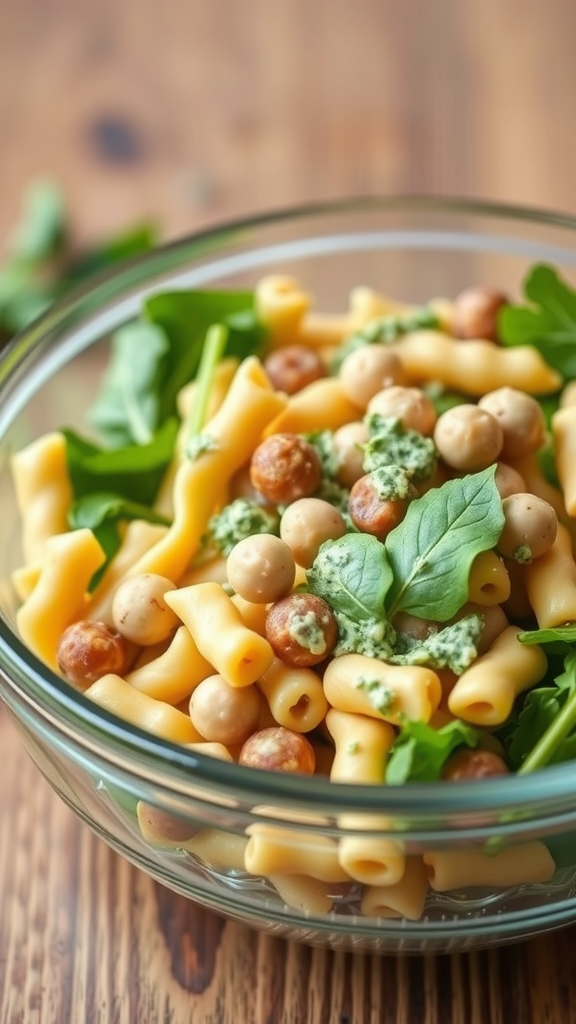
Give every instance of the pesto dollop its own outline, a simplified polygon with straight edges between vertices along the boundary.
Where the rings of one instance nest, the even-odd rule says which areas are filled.
[[[363,469],[368,473],[383,467],[392,465],[403,469],[410,479],[424,479],[432,475],[436,466],[436,449],[432,439],[404,426],[398,417],[385,417],[373,412],[364,418],[369,431],[369,440],[363,445],[364,457]]]
[[[226,557],[237,543],[255,534],[270,533],[278,536],[279,530],[279,518],[277,514],[260,506],[255,502],[245,498],[238,498],[223,508],[221,512],[212,516],[208,523],[208,532],[204,539],[204,544],[214,546],[219,553]]]

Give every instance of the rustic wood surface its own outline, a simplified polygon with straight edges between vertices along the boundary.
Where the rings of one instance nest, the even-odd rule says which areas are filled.
[[[23,184],[38,175],[53,175],[66,187],[78,240],[91,240],[146,214],[155,216],[169,237],[238,213],[350,193],[428,192],[475,195],[576,212],[574,107],[576,5],[569,0],[544,5],[538,0],[314,0],[0,0],[0,239],[15,221]],[[0,708],[0,1024],[197,1024],[568,1024],[576,1021],[576,929],[490,952],[451,957],[400,959],[330,954],[265,937],[190,905],[139,873],[94,837],[52,793],[27,757],[5,711]]]

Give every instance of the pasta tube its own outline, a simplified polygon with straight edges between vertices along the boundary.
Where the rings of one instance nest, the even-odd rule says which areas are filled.
[[[361,410],[345,396],[338,378],[323,378],[308,385],[289,398],[286,406],[267,426],[264,431],[264,437],[277,433],[295,433],[310,432],[321,429],[336,429],[352,421],[358,420],[362,414]]]
[[[367,917],[400,918],[415,921],[421,918],[429,889],[428,873],[421,857],[411,856],[406,859],[405,871],[400,880],[393,885],[383,886],[368,886],[362,896],[360,906],[361,912]]]
[[[11,465],[17,503],[21,517],[21,531],[23,555],[26,565],[43,561],[45,542],[49,537],[67,532],[69,528],[67,514],[72,501],[72,489],[68,472],[66,441],[64,435],[57,431],[43,436],[12,456]]]
[[[556,412],[552,418],[552,431],[554,442],[556,468],[564,497],[564,503],[567,514],[572,517],[576,516],[576,406],[569,405]]]
[[[112,604],[114,593],[119,583],[129,571],[135,562],[166,535],[168,527],[139,520],[134,520],[128,523],[120,548],[110,562],[88,601],[85,612],[85,617],[95,621],[102,621],[112,626]]]
[[[396,724],[400,723],[401,717],[428,722],[441,699],[441,685],[436,673],[428,668],[417,666],[396,666],[357,654],[347,654],[334,659],[326,669],[323,679],[324,691],[329,704],[340,711],[357,713]]]
[[[258,682],[259,688],[265,697],[275,721],[282,726],[296,732],[306,733],[318,726],[325,718],[328,705],[319,677],[311,669],[288,666],[276,658],[269,669],[263,673]]]
[[[200,653],[189,631],[185,626],[181,626],[174,635],[166,651],[148,662],[137,667],[127,675],[126,680],[137,690],[152,698],[174,705],[189,697],[199,683],[213,673],[213,667]]]
[[[282,875],[305,874],[324,882],[340,882],[349,880],[349,876],[339,863],[337,843],[322,834],[299,831],[266,823],[258,823],[248,827],[247,833],[250,837],[245,851],[245,868],[249,873],[257,875]]]
[[[576,564],[573,557],[570,535],[562,524],[558,523],[556,538],[553,545],[545,554],[522,567],[522,576],[530,604],[536,617],[540,628],[556,627],[570,621],[576,621]]]
[[[189,716],[166,703],[150,697],[136,690],[122,678],[113,674],[109,674],[100,678],[85,691],[85,695],[106,710],[147,732],[175,743],[186,744],[198,742],[203,739],[194,727]]]
[[[395,738],[395,732],[390,724],[359,714],[346,712],[331,708],[326,715],[326,726],[335,743],[335,754],[330,773],[331,781],[344,783],[383,784],[385,776],[386,759]]]
[[[469,575],[468,585],[469,601],[484,606],[491,606],[503,604],[509,597],[511,590],[510,578],[503,562],[494,551],[487,550],[477,555],[472,564]]]
[[[254,683],[271,666],[274,656],[272,648],[266,639],[244,625],[241,614],[219,584],[208,582],[168,592],[165,596],[165,601],[187,626],[200,653],[231,686],[242,687]]]
[[[424,852],[423,859],[432,889],[440,892],[474,886],[491,886],[502,888],[515,885],[548,881],[554,873],[555,865],[549,850],[542,842],[534,841],[503,848],[496,853],[487,853],[481,848],[468,848],[464,850],[443,850]]]

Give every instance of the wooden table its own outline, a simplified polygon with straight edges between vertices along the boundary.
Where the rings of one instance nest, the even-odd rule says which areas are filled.
[[[170,237],[233,214],[349,193],[425,192],[483,196],[576,212],[574,115],[576,6],[568,0],[545,6],[538,0],[385,0],[212,0],[7,0],[0,11],[0,237],[14,222],[23,184],[40,173],[53,175],[65,185],[79,241],[91,240],[148,213],[157,217]],[[0,791],[0,1024],[197,1024],[566,1024],[576,1021],[576,929],[497,951],[446,958],[370,958],[312,950],[256,934],[186,903],[129,866],[82,826],[51,792],[27,758],[4,710],[0,710],[0,747],[3,769]]]

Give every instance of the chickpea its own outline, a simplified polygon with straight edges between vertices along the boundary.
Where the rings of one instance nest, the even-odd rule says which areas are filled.
[[[337,539],[345,534],[346,526],[341,513],[326,501],[315,498],[302,498],[288,506],[280,521],[280,536],[290,549],[297,564],[308,569],[316,557],[319,547],[324,541]]]
[[[247,739],[242,748],[239,759],[239,764],[263,770],[314,775],[315,767],[315,757],[314,750],[309,740],[303,735],[279,726],[265,729],[255,733]]]
[[[437,629],[437,623],[431,620],[421,618],[405,612],[400,612],[394,617],[393,624],[395,630],[399,633],[405,634],[417,640],[423,641],[433,632]]]
[[[201,681],[192,694],[189,703],[189,714],[193,725],[207,741],[220,743],[226,746],[243,743],[256,728],[260,713],[261,701],[258,689],[255,684],[245,687],[231,687],[220,674],[214,674]]]
[[[258,604],[265,604],[277,600],[289,591],[295,580],[295,561],[289,546],[281,539],[271,534],[256,534],[239,541],[233,548],[227,558],[227,572],[228,580],[234,591],[247,601]]]
[[[503,442],[503,434],[499,422],[489,412],[471,404],[462,404],[444,412],[439,418],[434,433],[434,441],[444,462],[455,469],[470,472],[478,471],[494,463],[500,454]]]
[[[112,604],[112,617],[115,626],[121,634],[134,643],[144,646],[159,643],[170,636],[181,622],[164,600],[164,595],[168,592],[176,589],[172,581],[165,577],[155,574],[140,574],[127,577],[116,589]]]
[[[384,344],[366,344],[349,353],[342,362],[339,373],[342,389],[347,398],[361,409],[365,409],[372,398],[383,389],[393,385],[407,385],[408,378],[400,358]]]
[[[469,614],[479,614],[484,622],[476,647],[479,655],[484,654],[492,645],[497,638],[510,623],[501,605],[480,605],[473,602],[467,602],[458,612],[455,621]]]
[[[273,434],[260,444],[253,453],[250,466],[250,477],[252,485],[273,503],[288,503],[297,499],[311,495],[319,486],[322,474],[321,464],[317,452],[309,442],[295,434]]]
[[[480,749],[464,749],[457,752],[448,759],[444,766],[442,777],[445,781],[455,782],[489,778],[508,774],[509,770],[503,759],[491,751]]]
[[[364,459],[364,453],[361,446],[369,441],[369,433],[366,424],[360,421],[354,421],[341,427],[334,432],[333,439],[333,448],[339,464],[337,479],[340,484],[345,487],[351,487],[364,473],[363,465]]]
[[[556,538],[558,521],[556,512],[549,503],[533,494],[527,492],[510,495],[502,501],[505,523],[497,547],[501,554],[522,564],[529,562],[545,554],[552,546]]]
[[[411,387],[403,387],[395,385],[380,391],[372,397],[368,404],[367,410],[369,414],[376,413],[385,417],[397,417],[406,428],[414,430],[426,436],[432,435],[437,418],[436,412],[433,404],[429,397],[419,388]]]
[[[198,824],[139,800],[137,811],[139,823],[143,831],[157,834],[168,840],[176,842],[185,841],[193,837],[198,830]]]
[[[271,508],[270,504],[263,494],[254,487],[250,479],[250,466],[246,465],[236,472],[232,477],[230,481],[230,500],[234,500],[238,498],[243,498],[256,503],[261,506]]]
[[[508,303],[507,297],[501,292],[493,288],[482,286],[474,286],[464,290],[456,297],[454,305],[453,326],[455,336],[462,339],[483,339],[498,342],[497,318],[499,310]]]
[[[78,686],[88,686],[103,676],[110,673],[122,675],[126,669],[128,656],[126,642],[123,636],[105,623],[97,621],[82,620],[70,625],[61,636],[57,653],[57,659],[59,670],[68,680]]]
[[[530,395],[511,387],[502,387],[483,396],[478,402],[479,407],[491,413],[499,422],[503,432],[503,445],[501,453],[504,460],[514,460],[524,457],[541,447],[545,439],[545,423],[542,410],[538,402]]]
[[[406,478],[405,496],[388,498],[382,495],[386,493],[379,489],[376,478],[380,472],[378,470],[363,476],[354,484],[349,495],[348,508],[350,516],[354,524],[361,532],[368,533],[382,540],[401,522],[405,515],[411,499],[418,495],[415,489]]]
[[[503,499],[515,493],[527,491],[526,482],[519,472],[511,466],[503,462],[498,462],[495,474],[495,484],[501,498]]]
[[[307,593],[295,593],[270,606],[266,622],[266,636],[277,657],[286,664],[297,667],[308,667],[318,664],[330,655],[336,643],[338,630],[335,618],[328,604],[317,596]]]
[[[264,367],[274,388],[291,395],[299,391],[309,384],[325,376],[323,364],[317,352],[307,346],[293,344],[276,349],[267,356],[264,362]]]

